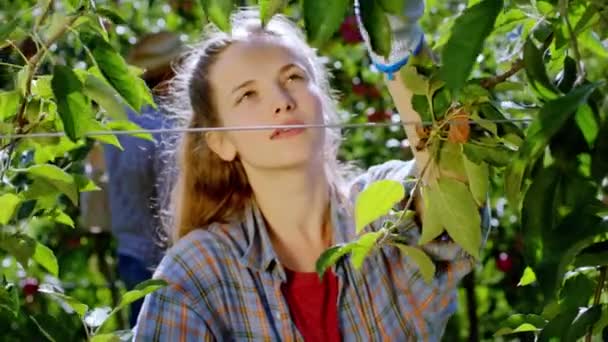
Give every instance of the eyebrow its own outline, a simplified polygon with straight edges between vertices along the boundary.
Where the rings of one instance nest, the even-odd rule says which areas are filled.
[[[283,73],[288,70],[292,68],[296,68],[305,70],[297,64],[293,63],[290,63],[285,65],[279,69],[279,74]],[[239,85],[232,89],[231,93],[234,93],[238,91],[243,88],[248,86],[255,82],[254,80],[247,80]]]

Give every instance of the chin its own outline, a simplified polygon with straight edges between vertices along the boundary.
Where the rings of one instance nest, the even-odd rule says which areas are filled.
[[[298,150],[292,149],[288,151],[282,151],[273,156],[278,168],[287,169],[296,169],[305,168],[307,169],[316,165],[323,163],[323,151],[320,149],[316,149]]]

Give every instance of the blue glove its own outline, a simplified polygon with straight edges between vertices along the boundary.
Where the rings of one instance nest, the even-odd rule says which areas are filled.
[[[391,50],[388,58],[376,54],[371,47],[369,36],[363,25],[360,13],[359,0],[355,0],[355,12],[357,19],[359,28],[372,62],[377,69],[387,75],[389,79],[393,79],[393,74],[407,63],[411,55],[418,55],[422,50],[424,39],[424,34],[418,22],[424,11],[424,0],[404,0],[404,9],[402,15],[394,15],[386,13],[392,33]]]

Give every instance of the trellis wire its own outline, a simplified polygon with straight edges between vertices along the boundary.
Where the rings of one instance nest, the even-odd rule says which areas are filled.
[[[138,129],[134,130],[118,130],[98,131],[88,132],[83,135],[87,137],[114,135],[156,134],[169,133],[202,133],[214,131],[246,131],[284,129],[309,128],[341,128],[345,129],[360,128],[375,128],[395,126],[414,125],[419,125],[430,126],[434,122],[426,121],[397,121],[399,122],[357,123],[316,124],[278,125],[231,126],[217,127],[183,128]],[[42,132],[40,133],[2,134],[0,134],[0,139],[34,138],[45,138],[62,137],[66,135],[65,132]],[[528,123],[533,119],[484,119],[483,122],[492,123]],[[470,119],[469,124],[480,125],[481,123],[471,120]],[[453,122],[456,126],[465,122]]]

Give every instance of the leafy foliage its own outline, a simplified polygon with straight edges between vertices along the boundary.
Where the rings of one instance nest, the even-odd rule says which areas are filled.
[[[477,297],[476,319],[466,320],[465,301],[446,330],[447,337],[479,333],[484,340],[504,335],[525,338],[575,340],[589,334],[607,337],[608,315],[605,288],[606,278],[608,138],[607,64],[608,6],[596,0],[544,1],[428,1],[422,23],[430,49],[441,57],[439,62],[427,55],[413,57],[399,75],[414,94],[411,105],[429,125],[420,129],[422,146],[403,146],[403,130],[379,129],[373,132],[350,131],[340,154],[343,159],[358,159],[367,167],[390,158],[411,158],[410,148],[428,148],[437,164],[426,171],[440,175],[426,184],[415,183],[423,195],[425,212],[420,243],[428,243],[445,232],[484,266],[473,274],[480,280],[464,292],[470,304]],[[77,216],[80,193],[98,188],[85,175],[84,158],[96,140],[120,146],[114,135],[89,137],[91,131],[139,129],[126,119],[125,108],[155,103],[137,69],[128,65],[122,56],[135,37],[152,29],[179,31],[194,37],[208,20],[224,30],[230,29],[229,14],[239,5],[252,5],[258,1],[217,0],[154,2],[134,0],[117,3],[59,0],[12,2],[0,11],[0,85],[0,249],[4,258],[0,286],[0,329],[13,339],[114,340],[127,335],[112,320],[125,305],[163,285],[152,281],[120,297],[103,285],[104,261],[112,246],[98,234],[84,233]],[[382,76],[371,71],[352,16],[352,1],[298,1],[260,0],[264,22],[280,11],[295,17],[306,29],[309,41],[332,59],[333,85],[344,93],[341,103],[351,122],[386,121],[395,118],[390,97],[381,90]],[[411,207],[398,207],[405,195],[401,183],[374,183],[361,194],[356,209],[358,240],[331,248],[322,255],[316,267],[319,274],[349,253],[356,267],[386,244],[395,245],[417,265],[426,281],[432,281],[436,266],[419,246],[405,246],[390,237],[414,215]],[[388,55],[391,38],[386,14],[399,14],[405,2],[396,0],[362,0],[363,22],[378,53]],[[482,247],[480,207],[491,207],[493,232]],[[55,284],[82,279],[85,273],[98,288],[82,286],[66,290]],[[33,138],[36,133],[64,133],[66,137]],[[371,222],[382,224],[372,231],[367,228]],[[529,127],[519,119],[531,120]],[[93,263],[99,271],[89,271]]]

